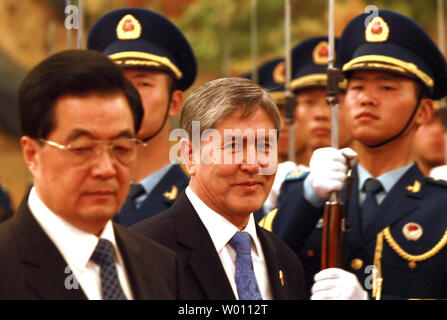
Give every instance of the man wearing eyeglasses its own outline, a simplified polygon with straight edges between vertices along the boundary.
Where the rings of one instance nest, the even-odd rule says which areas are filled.
[[[1,225],[0,232],[0,299],[92,299],[115,300],[138,299],[179,299],[180,288],[178,258],[173,252],[137,234],[111,222],[112,217],[118,212],[127,195],[131,176],[135,166],[137,140],[134,136],[141,124],[143,111],[138,93],[114,63],[101,53],[82,50],[72,50],[53,55],[42,62],[29,73],[19,89],[18,102],[22,131],[21,144],[25,161],[34,179],[34,185],[23,201],[16,216]]]
[[[155,215],[171,207],[177,197],[188,185],[189,178],[176,159],[177,155],[171,154],[170,131],[170,119],[179,114],[182,106],[184,92],[194,83],[197,72],[197,63],[190,44],[181,31],[169,20],[159,13],[143,8],[123,8],[112,11],[100,18],[90,30],[86,48],[99,51],[105,54],[121,67],[125,75],[135,86],[140,94],[145,112],[141,127],[137,135],[144,143],[138,147],[137,165],[130,192],[120,212],[114,217],[114,221],[124,226],[130,226],[144,219]]]

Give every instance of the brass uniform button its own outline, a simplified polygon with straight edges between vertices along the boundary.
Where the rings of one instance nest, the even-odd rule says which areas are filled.
[[[313,257],[315,255],[314,251],[309,249],[309,250],[306,251],[307,256],[309,257]]]
[[[415,261],[411,261],[408,263],[408,267],[411,269],[417,268],[416,267],[417,265]]]
[[[354,270],[358,270],[362,268],[363,264],[363,260],[358,258],[351,260],[351,266]]]

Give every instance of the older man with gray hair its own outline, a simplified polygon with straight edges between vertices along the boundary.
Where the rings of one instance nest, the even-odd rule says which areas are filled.
[[[302,299],[304,295],[302,265],[296,255],[276,236],[256,225],[252,213],[260,208],[269,194],[277,167],[277,136],[281,127],[278,108],[266,91],[250,80],[239,78],[224,78],[209,82],[194,90],[185,102],[181,115],[180,126],[185,131],[180,144],[182,159],[191,177],[189,185],[169,210],[134,225],[134,229],[176,251],[183,261],[186,274],[186,286],[189,299],[238,299],[242,300],[277,299]]]

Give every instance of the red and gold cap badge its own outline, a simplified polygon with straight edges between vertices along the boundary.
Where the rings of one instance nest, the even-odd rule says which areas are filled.
[[[132,15],[130,14],[126,14],[120,21],[117,26],[116,30],[117,34],[117,38],[121,40],[130,40],[137,39],[140,37],[141,33],[141,25],[137,19]]]
[[[315,47],[313,51],[313,62],[318,65],[327,65],[328,63],[329,50],[327,41],[323,41],[318,44]]]
[[[273,80],[277,83],[281,84],[285,83],[285,62],[283,61],[279,63],[278,63],[277,67],[276,65],[273,71]]]
[[[366,28],[365,33],[365,38],[367,42],[383,42],[387,41],[389,34],[389,30],[390,32],[388,25],[381,17],[377,16],[378,17],[373,18],[370,22]]]

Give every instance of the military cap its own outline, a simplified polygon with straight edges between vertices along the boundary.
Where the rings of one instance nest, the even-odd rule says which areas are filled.
[[[90,49],[101,51],[123,67],[138,68],[154,68],[171,72],[177,80],[181,90],[185,90],[192,85],[195,80],[197,72],[197,66],[194,54],[188,42],[180,30],[164,16],[150,10],[139,8],[126,8],[113,11],[104,16],[93,26],[89,35],[87,46]]]
[[[387,10],[379,10],[377,16],[371,19],[368,13],[362,14],[356,17],[346,26],[341,38],[341,61],[343,65],[342,70],[346,73],[360,69],[378,69],[398,73],[416,79],[426,87],[432,98],[437,99],[444,95],[445,78],[447,69],[445,59],[435,43],[422,27],[409,18],[395,12]]]
[[[292,49],[292,73],[291,90],[296,91],[302,89],[313,87],[326,87],[327,83],[327,71],[329,54],[328,39],[327,35],[304,40]],[[339,50],[339,39],[335,38],[335,60],[337,60],[337,53]],[[345,81],[339,84],[342,89],[346,87]],[[337,61],[333,64],[337,67]]]
[[[284,58],[275,58],[268,61],[261,65],[258,70],[258,83],[269,92],[275,102],[282,104],[286,103],[285,102],[285,89],[284,85],[285,79],[285,73]],[[252,79],[252,73],[242,76],[246,78]]]

